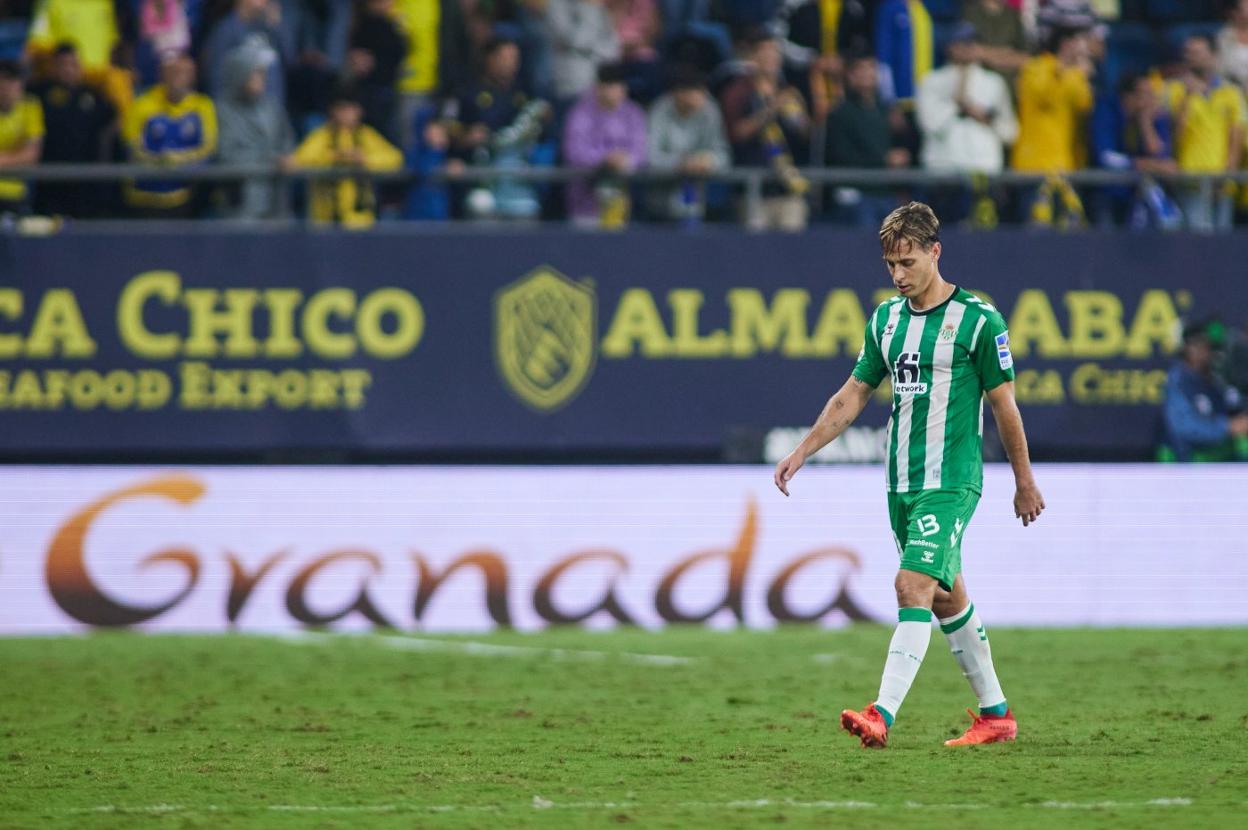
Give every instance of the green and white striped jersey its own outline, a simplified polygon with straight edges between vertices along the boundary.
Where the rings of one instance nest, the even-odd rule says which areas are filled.
[[[898,295],[878,307],[868,322],[864,343],[852,375],[875,387],[888,375],[893,379],[893,407],[887,431],[885,451],[888,491],[901,493],[940,488],[969,488],[982,491],[983,393],[1015,378],[1005,321],[996,309],[967,291],[957,287],[947,301],[925,312],[914,312],[905,298]]]

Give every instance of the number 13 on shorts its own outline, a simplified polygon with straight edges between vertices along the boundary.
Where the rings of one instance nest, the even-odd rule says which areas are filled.
[[[961,546],[962,536],[978,503],[979,493],[970,488],[925,490],[909,493],[889,493],[890,520],[901,551],[901,568],[931,575],[945,590],[949,590],[961,569]]]

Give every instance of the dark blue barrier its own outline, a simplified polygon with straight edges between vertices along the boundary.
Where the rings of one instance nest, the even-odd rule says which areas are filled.
[[[184,453],[331,450],[364,455],[457,453],[714,454],[741,436],[756,438],[773,427],[807,424],[845,378],[860,346],[864,319],[889,287],[873,236],[832,230],[785,238],[725,232],[589,235],[562,231],[410,233],[76,232],[45,238],[6,237],[0,243],[0,412],[0,452],[8,454]],[[1038,456],[1145,457],[1153,446],[1164,369],[1179,317],[1217,312],[1236,325],[1248,316],[1244,237],[997,234],[947,234],[941,269],[947,279],[988,294],[1009,319],[1024,415]],[[869,407],[864,422],[883,423],[883,403]]]

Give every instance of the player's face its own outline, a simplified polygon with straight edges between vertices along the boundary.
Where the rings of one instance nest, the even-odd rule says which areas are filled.
[[[894,285],[900,294],[909,298],[920,296],[925,292],[935,278],[941,247],[939,242],[934,243],[930,249],[926,250],[903,238],[895,248],[885,253],[883,258]]]

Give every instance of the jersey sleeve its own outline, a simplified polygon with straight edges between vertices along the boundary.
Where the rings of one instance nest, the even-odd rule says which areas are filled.
[[[872,315],[866,326],[863,345],[852,373],[853,376],[872,387],[877,387],[888,373],[888,369],[872,330],[875,325],[876,315]]]
[[[1005,321],[999,313],[989,312],[983,318],[984,324],[972,344],[972,359],[985,391],[991,390],[1004,383],[1015,379],[1012,354],[1010,349],[1009,336]]]

